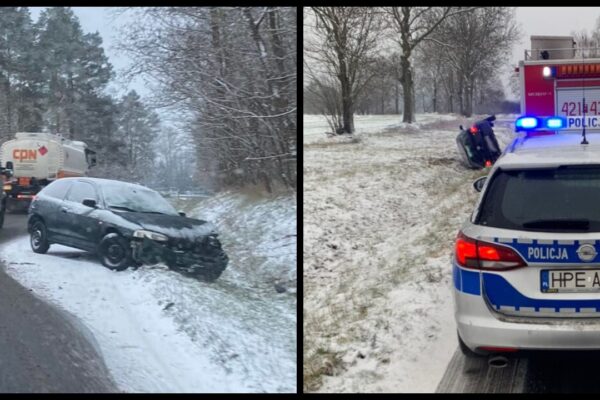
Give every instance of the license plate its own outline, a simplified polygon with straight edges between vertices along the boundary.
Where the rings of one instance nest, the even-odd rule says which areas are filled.
[[[600,292],[600,269],[590,269],[580,270],[541,270],[541,291],[547,293],[570,292]]]

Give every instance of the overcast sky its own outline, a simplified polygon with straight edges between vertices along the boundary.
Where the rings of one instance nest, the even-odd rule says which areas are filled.
[[[523,59],[524,49],[530,49],[530,35],[566,36],[570,35],[573,31],[578,32],[585,29],[589,32],[594,28],[597,19],[600,15],[600,7],[518,7],[516,10],[516,17],[523,33],[521,44],[517,44],[513,49],[512,64],[516,66],[519,60]]]

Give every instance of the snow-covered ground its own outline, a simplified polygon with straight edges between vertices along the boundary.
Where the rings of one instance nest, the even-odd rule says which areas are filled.
[[[406,128],[417,128],[428,123],[443,120],[453,120],[458,117],[455,115],[432,113],[416,114],[416,122],[410,126],[402,122],[402,115],[391,114],[387,115],[355,115],[354,119],[356,135],[367,133],[381,132],[385,130],[401,129]],[[310,143],[326,137],[325,132],[331,132],[331,129],[322,115],[307,115],[303,115],[303,133],[304,143]]]
[[[32,253],[27,238],[13,240],[0,249],[0,256],[7,266],[8,273],[37,294],[78,317],[94,334],[104,358],[120,389],[127,392],[295,392],[297,372],[296,301],[296,197],[290,195],[270,198],[228,193],[205,199],[174,199],[178,208],[188,212],[189,216],[213,221],[217,225],[222,243],[230,258],[230,265],[216,282],[209,284],[185,277],[161,265],[117,272],[106,269],[92,255],[55,244],[45,256]],[[275,284],[287,291],[278,294]]]
[[[460,163],[455,141],[459,125],[469,126],[476,118],[466,119],[451,115],[417,115],[417,127],[399,126],[400,116],[357,117],[358,133],[351,138],[339,136],[328,138],[317,127],[327,126],[315,116],[305,116],[304,169],[304,387],[305,391],[340,392],[434,392],[457,345],[451,291],[451,272],[450,257],[456,232],[471,211],[477,194],[472,187],[472,181],[483,172],[465,169]],[[501,116],[494,129],[502,146],[506,145],[512,134],[508,128],[511,116]]]

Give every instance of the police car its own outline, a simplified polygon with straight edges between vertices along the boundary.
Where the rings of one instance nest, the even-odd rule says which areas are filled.
[[[457,235],[453,260],[453,287],[457,328],[460,348],[468,356],[523,350],[578,349],[600,349],[600,133],[579,134],[555,133],[569,123],[562,117],[541,118],[535,117],[522,117],[515,122],[520,135],[506,148],[487,176],[479,179],[473,184],[481,194],[474,211]]]

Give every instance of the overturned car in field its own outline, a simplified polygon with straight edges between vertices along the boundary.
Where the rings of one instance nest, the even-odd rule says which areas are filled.
[[[119,181],[85,177],[87,178],[65,178],[57,180],[46,187],[35,197],[29,209],[28,228],[32,250],[37,253],[46,253],[52,244],[59,244],[92,252],[98,255],[103,265],[114,270],[123,270],[131,266],[150,265],[162,262],[172,269],[204,281],[215,281],[227,267],[228,258],[222,247],[213,223],[186,217],[184,213],[179,213],[158,192],[142,186]]]

